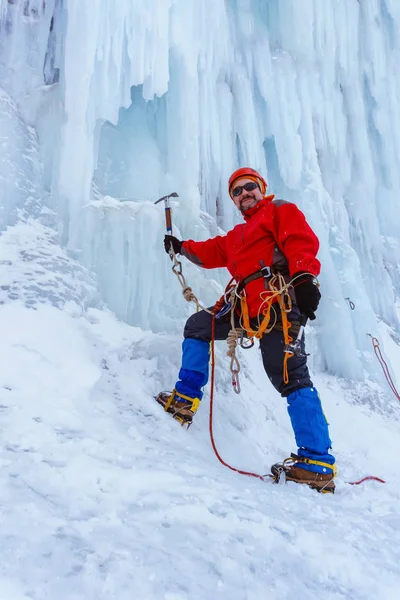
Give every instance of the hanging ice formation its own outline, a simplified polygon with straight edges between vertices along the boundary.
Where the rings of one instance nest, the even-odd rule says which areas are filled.
[[[397,109],[400,98],[399,51],[400,6],[397,0],[322,2],[318,0],[199,0],[195,3],[177,0],[0,0],[0,164],[1,228],[13,222],[26,198],[43,197],[58,214],[62,225],[62,241],[96,273],[103,299],[126,322],[157,331],[177,328],[175,320],[185,309],[162,248],[163,213],[151,203],[163,194],[176,190],[181,198],[174,217],[182,237],[204,238],[232,225],[237,217],[226,191],[227,177],[239,165],[249,164],[266,174],[272,193],[299,204],[321,239],[323,301],[311,343],[318,346],[314,366],[354,380],[378,376],[372,363],[367,332],[375,333],[377,317],[398,328],[394,302],[400,291],[399,209],[400,173],[400,120]],[[214,301],[226,277],[187,266],[188,276],[205,303]],[[349,310],[348,297],[356,304],[356,311]]]

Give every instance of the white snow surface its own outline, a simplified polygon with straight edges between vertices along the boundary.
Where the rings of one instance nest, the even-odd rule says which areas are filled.
[[[397,600],[400,587],[400,484],[398,474],[400,403],[390,391],[372,347],[370,335],[376,336],[396,386],[400,389],[400,200],[400,75],[400,3],[389,0],[0,0],[0,549],[0,600],[315,600]],[[295,484],[279,485],[236,474],[217,462],[208,435],[209,385],[191,430],[185,431],[154,402],[153,395],[173,387],[179,367],[183,326],[193,308],[185,302],[163,249],[164,210],[153,201],[174,190],[180,195],[172,204],[174,233],[184,239],[206,239],[228,229],[239,220],[225,187],[231,171],[246,164],[261,170],[268,180],[270,192],[298,204],[320,238],[322,300],[316,322],[306,327],[309,364],[327,416],[339,469],[336,495],[321,495]],[[217,343],[214,436],[222,457],[235,467],[261,474],[296,449],[284,400],[269,386],[257,349],[240,351],[242,394],[232,393],[225,343]],[[211,305],[221,294],[229,278],[225,270],[203,271],[183,260],[184,275],[204,305]],[[348,485],[370,474],[387,481]]]
[[[1,599],[122,600],[134,598],[172,600],[223,598],[237,600],[290,599],[396,599],[400,582],[399,512],[400,484],[396,474],[400,447],[396,404],[368,406],[332,377],[320,375],[316,379],[330,423],[339,470],[336,495],[328,496],[292,484],[278,485],[232,473],[218,462],[211,447],[208,430],[209,399],[207,393],[192,428],[186,432],[153,401],[153,394],[170,386],[180,362],[180,335],[158,334],[123,324],[109,310],[83,307],[76,298],[58,306],[43,298],[28,309],[24,298],[26,257],[16,234],[7,233],[1,237],[0,254],[13,265],[8,279],[19,283],[19,298],[5,303],[0,311],[0,409],[1,413],[0,486],[2,568]],[[268,386],[256,349],[242,355],[242,395],[232,394],[224,343],[217,346],[214,432],[218,450],[232,466],[265,475],[271,463],[295,448],[284,400]],[[23,239],[30,239],[37,256],[29,261],[31,270],[52,249],[45,228],[32,221],[21,226]],[[370,481],[355,487],[347,484],[371,473],[386,480],[386,484]],[[51,280],[54,274],[52,262],[40,267]],[[386,327],[382,325],[381,341],[392,340]],[[55,262],[69,259],[53,248]],[[393,341],[392,356],[399,359],[400,349]],[[64,280],[60,280],[59,297],[65,296]],[[8,280],[3,268],[1,290]]]

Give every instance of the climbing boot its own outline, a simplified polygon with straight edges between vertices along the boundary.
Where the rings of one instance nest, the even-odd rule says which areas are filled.
[[[188,429],[192,423],[193,417],[197,410],[200,403],[199,398],[194,398],[181,394],[174,389],[172,392],[160,392],[154,399],[163,407],[166,412],[170,413],[173,417],[175,419]]]
[[[286,459],[281,463],[272,464],[271,470],[272,476],[277,484],[283,477],[287,481],[292,481],[301,484],[305,484],[321,493],[334,493],[335,489],[334,479],[336,474],[336,469],[335,465],[331,465],[292,454],[291,457]],[[325,467],[329,469],[329,473],[317,473],[302,467],[300,463],[313,464]]]

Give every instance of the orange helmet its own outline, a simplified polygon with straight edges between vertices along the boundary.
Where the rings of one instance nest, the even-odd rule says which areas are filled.
[[[233,188],[235,183],[238,179],[245,178],[255,181],[260,187],[262,194],[265,195],[267,184],[263,177],[255,170],[248,167],[244,167],[237,170],[233,173],[229,179],[228,187],[229,194],[232,198],[231,191]]]

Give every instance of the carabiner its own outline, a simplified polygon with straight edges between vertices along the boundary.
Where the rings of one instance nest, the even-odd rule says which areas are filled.
[[[240,347],[243,349],[249,349],[253,347],[254,345],[254,339],[253,337],[249,339],[250,338],[245,338],[245,330],[242,330],[241,336],[239,342]],[[249,341],[247,342],[249,343],[244,343],[245,340]]]

